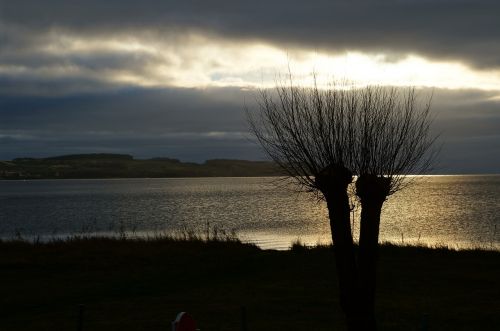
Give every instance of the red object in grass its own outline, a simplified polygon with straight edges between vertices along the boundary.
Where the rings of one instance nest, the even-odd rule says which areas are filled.
[[[180,312],[177,316],[174,322],[173,323],[173,331],[196,331],[196,324],[192,316],[185,312]]]

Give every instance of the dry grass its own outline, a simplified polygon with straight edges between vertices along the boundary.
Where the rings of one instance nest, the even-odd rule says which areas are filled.
[[[45,243],[29,243],[20,241],[0,242],[0,280],[3,284],[0,298],[0,327],[1,331],[20,330],[76,330],[78,304],[84,304],[84,330],[166,330],[178,311],[189,311],[195,316],[201,330],[238,330],[240,326],[240,306],[247,307],[248,330],[344,330],[343,317],[338,305],[334,261],[329,246],[308,248],[296,243],[290,251],[264,251],[252,245],[242,244],[233,238],[193,236],[186,233],[186,237],[162,237],[130,240],[123,238],[76,238]],[[381,247],[377,312],[381,330],[417,330],[424,316],[428,316],[430,330],[498,330],[500,325],[498,314],[500,303],[500,252],[476,250],[456,251],[444,248],[402,247],[386,244]]]

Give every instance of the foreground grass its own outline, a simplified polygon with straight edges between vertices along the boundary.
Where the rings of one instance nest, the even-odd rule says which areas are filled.
[[[343,317],[338,306],[336,280],[331,249],[327,247],[308,249],[298,246],[289,251],[266,251],[234,241],[220,242],[187,241],[168,239],[140,241],[112,239],[81,239],[37,245],[21,242],[0,242],[0,330],[77,330],[78,304],[85,304],[83,330],[169,330],[170,322],[179,311],[189,311],[194,315],[201,330],[240,330],[240,306],[246,306],[248,330],[344,330]],[[378,317],[381,330],[418,330],[426,315],[430,330],[499,330],[500,286],[500,252],[476,251],[458,251],[383,245],[380,251],[378,302]]]

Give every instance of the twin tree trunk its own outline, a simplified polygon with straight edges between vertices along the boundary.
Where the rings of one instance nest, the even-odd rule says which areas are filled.
[[[356,182],[356,195],[360,198],[361,204],[361,214],[358,261],[359,283],[360,288],[361,304],[360,308],[366,322],[364,330],[376,330],[375,309],[376,274],[380,217],[383,204],[389,193],[391,183],[389,178],[374,176],[376,175],[361,175]]]
[[[346,317],[347,326],[349,331],[369,331],[376,330],[375,306],[376,271],[379,228],[382,205],[389,193],[390,179],[369,175],[361,175],[356,182],[356,193],[360,199],[362,208],[359,244],[358,259],[356,260],[355,248],[352,235],[350,221],[350,207],[347,189],[352,180],[352,173],[343,166],[334,166],[326,169],[316,176],[316,184],[324,196],[327,203],[339,284],[340,298],[340,303]]]

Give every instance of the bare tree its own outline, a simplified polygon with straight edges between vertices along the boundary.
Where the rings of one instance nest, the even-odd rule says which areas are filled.
[[[411,89],[403,92],[395,88],[371,87],[355,88],[344,83],[333,84],[324,90],[315,85],[311,88],[294,86],[291,75],[287,83],[278,84],[274,90],[260,90],[258,112],[247,111],[251,129],[265,151],[298,185],[308,191],[316,193],[326,201],[328,210],[340,292],[340,303],[346,317],[349,330],[375,330],[374,303],[376,257],[381,209],[386,198],[404,185],[404,177],[406,173],[426,171],[431,159],[426,157],[433,140],[428,138],[429,128],[429,103],[422,108],[417,106],[415,90]],[[358,258],[357,258],[351,229],[348,187],[352,182],[356,175],[356,194],[360,200],[362,208]]]
[[[402,89],[378,87],[367,87],[358,91],[361,103],[356,116],[356,133],[355,172],[358,177],[356,181],[356,193],[361,203],[361,214],[358,261],[360,305],[358,309],[362,310],[365,323],[363,330],[376,330],[374,307],[375,299],[377,253],[380,219],[383,204],[389,196],[410,183],[406,178],[406,174],[421,174],[428,170],[436,154],[436,150],[431,148],[436,138],[429,135],[431,121],[429,117],[430,101],[423,105],[419,105],[415,89]]]

